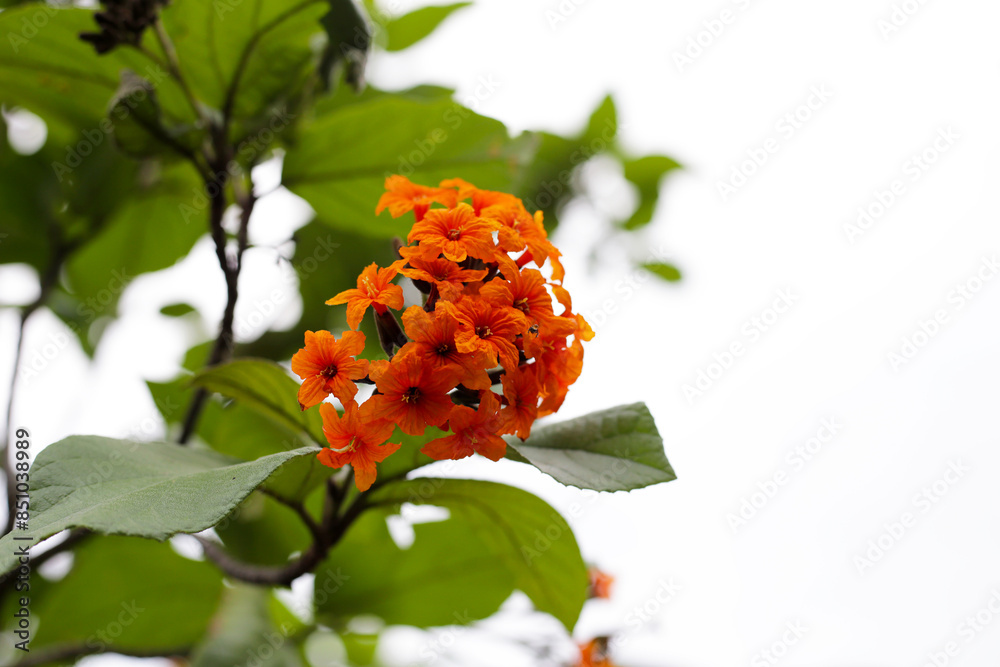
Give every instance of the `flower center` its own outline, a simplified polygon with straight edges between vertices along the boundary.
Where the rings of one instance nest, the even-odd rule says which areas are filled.
[[[405,403],[416,403],[419,399],[421,395],[420,389],[417,387],[411,387],[402,395],[401,400]]]
[[[522,311],[527,314],[530,312],[530,308],[527,297],[522,298],[518,299],[513,302],[513,307]]]
[[[441,343],[435,350],[437,354],[442,356],[447,355],[450,351],[450,346],[446,343]]]
[[[487,338],[492,335],[492,331],[488,325],[483,325],[475,328],[475,332],[478,337],[483,338]]]
[[[365,292],[370,296],[374,295],[378,291],[373,288],[373,286],[368,276],[361,279],[364,286]]]
[[[457,240],[461,237],[462,233],[462,229],[452,229],[447,232],[447,237],[452,240]]]
[[[325,378],[329,379],[337,375],[338,370],[336,364],[331,364],[321,371],[320,375]]]

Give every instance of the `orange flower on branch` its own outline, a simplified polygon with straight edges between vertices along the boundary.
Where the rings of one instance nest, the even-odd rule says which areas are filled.
[[[496,249],[492,235],[499,227],[497,223],[477,217],[470,206],[461,202],[455,209],[436,209],[428,212],[425,217],[414,225],[407,238],[408,242],[419,242],[417,248],[421,257],[431,260],[441,255],[452,261],[461,262],[470,256],[487,261],[493,260],[496,254]]]
[[[488,272],[484,270],[463,269],[460,265],[453,261],[440,257],[429,259],[422,258],[420,248],[404,247],[399,250],[402,257],[408,261],[407,267],[401,268],[399,272],[408,278],[433,284],[438,290],[441,297],[447,300],[455,300],[459,298],[466,284],[483,280]]]
[[[496,366],[498,357],[505,370],[518,367],[519,352],[514,342],[517,336],[524,333],[529,325],[524,314],[513,308],[495,307],[482,300],[469,297],[455,303],[441,302],[436,306],[461,324],[455,337],[457,349],[461,352],[485,352],[491,361],[491,366]]]
[[[453,406],[449,420],[449,429],[454,434],[432,440],[421,449],[423,453],[436,460],[461,459],[476,453],[496,462],[505,455],[507,443],[497,434],[500,429],[499,402],[495,394],[487,388],[482,393],[478,410],[459,405]]]
[[[356,289],[348,289],[325,301],[327,305],[347,304],[347,320],[350,327],[357,330],[368,307],[372,306],[377,313],[382,314],[389,308],[397,310],[404,306],[403,290],[392,282],[403,262],[399,261],[385,268],[379,268],[374,262],[366,267],[358,278]]]
[[[380,198],[376,208],[376,216],[388,208],[392,217],[397,218],[412,210],[417,220],[421,220],[434,202],[450,208],[456,204],[456,192],[450,189],[442,188],[435,188],[414,184],[403,176],[395,175],[387,178],[385,184],[386,192]]]
[[[538,415],[539,386],[533,369],[526,369],[522,370],[514,368],[506,371],[502,377],[503,392],[507,403],[501,412],[505,433],[514,433],[522,440],[527,439],[530,434],[531,427]]]
[[[374,395],[364,405],[367,416],[397,424],[403,432],[412,435],[422,435],[427,426],[438,426],[447,421],[453,404],[447,393],[457,385],[457,373],[436,371],[425,364],[415,355],[408,355],[391,361],[376,361],[371,364],[370,373],[380,393]]]
[[[368,373],[369,361],[354,358],[364,350],[365,336],[362,332],[346,331],[338,342],[329,331],[306,331],[305,336],[305,346],[292,357],[291,368],[303,381],[298,394],[299,406],[304,410],[322,402],[331,393],[345,405],[353,402],[358,390],[354,381],[365,377]]]
[[[418,306],[413,306],[405,311],[402,318],[406,334],[411,340],[399,353],[397,358],[402,359],[409,355],[416,357],[419,363],[437,372],[448,374],[458,374],[457,381],[470,389],[488,389],[491,384],[486,369],[490,365],[484,351],[462,352],[458,350],[455,338],[459,325],[458,321],[442,310],[428,313]]]
[[[339,468],[349,463],[353,468],[355,483],[359,491],[365,491],[371,487],[377,476],[377,464],[399,449],[400,444],[386,443],[394,429],[394,425],[383,421],[363,419],[355,405],[349,406],[341,417],[331,403],[321,403],[320,412],[323,422],[323,431],[331,447],[322,449],[318,455],[320,462],[332,468]]]
[[[593,330],[579,314],[573,314],[569,292],[562,286],[563,272],[558,249],[548,240],[540,212],[528,213],[520,199],[507,193],[479,189],[462,179],[445,180],[436,188],[414,184],[402,177],[390,177],[375,212],[387,209],[395,217],[412,210],[416,220],[407,237],[411,245],[398,248],[399,260],[384,269],[372,263],[363,270],[354,289],[342,291],[326,303],[347,305],[347,323],[356,331],[369,307],[374,310],[381,349],[390,360],[370,362],[355,359],[365,344],[363,334],[349,330],[338,342],[327,332],[307,333],[306,346],[293,357],[293,368],[304,380],[299,392],[303,409],[321,402],[325,433],[332,446],[319,455],[326,465],[339,466],[349,463],[354,467],[359,488],[369,489],[376,476],[376,464],[400,447],[385,442],[396,425],[408,435],[422,436],[429,425],[449,432],[424,444],[422,451],[435,459],[458,459],[477,453],[496,461],[506,453],[505,433],[527,438],[536,419],[557,411],[582,370],[583,342],[593,338]],[[404,290],[392,281],[400,274],[410,279],[424,296],[402,314],[402,328],[393,311],[404,308]],[[365,372],[376,386],[375,393],[358,407],[354,400]],[[323,399],[332,392],[347,408],[342,418]],[[556,315],[553,300],[563,307]],[[493,392],[501,384],[502,396]]]

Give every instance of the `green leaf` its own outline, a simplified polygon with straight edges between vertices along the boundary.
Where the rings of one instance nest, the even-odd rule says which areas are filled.
[[[288,639],[294,626],[274,627],[269,611],[271,596],[269,589],[239,584],[226,590],[218,616],[212,624],[207,640],[196,648],[191,658],[191,667],[217,667],[223,665],[245,665],[252,664],[256,667],[301,667],[302,663]]]
[[[430,35],[437,27],[455,11],[471,5],[471,2],[461,2],[447,5],[423,7],[396,18],[390,19],[382,26],[386,33],[385,49],[391,52],[405,49]]]
[[[531,464],[563,484],[600,491],[632,490],[677,479],[665,455],[663,443],[651,414],[645,404],[637,403],[596,412],[574,419],[535,428],[526,442],[508,438],[509,447]]]
[[[388,485],[370,493],[368,503],[398,505],[403,503],[426,504],[448,508],[454,521],[462,519],[469,526],[462,532],[479,537],[488,546],[487,561],[501,563],[514,575],[514,585],[531,598],[537,609],[555,617],[571,632],[581,612],[586,596],[587,570],[572,530],[559,513],[541,499],[521,489],[491,482],[453,479],[422,478]],[[449,569],[438,565],[436,570],[445,574]],[[462,607],[452,604],[451,612],[461,611]]]
[[[636,210],[629,219],[622,223],[622,227],[627,230],[634,230],[646,226],[652,219],[658,201],[660,184],[663,177],[672,171],[681,167],[679,163],[666,156],[653,155],[631,160],[623,161],[624,174],[625,178],[634,184],[638,190],[640,200]]]
[[[330,88],[339,64],[343,63],[346,73],[346,80],[355,92],[360,92],[363,88],[364,69],[371,44],[371,32],[368,23],[353,0],[328,0],[329,12],[321,18],[321,22],[327,33],[328,41],[319,69],[325,88]]]
[[[129,69],[151,81],[157,88],[159,101],[168,124],[191,124],[194,120],[193,111],[189,109],[177,84],[156,64],[134,49],[120,48],[99,57],[90,45],[79,39],[79,33],[94,31],[94,11],[74,8],[59,8],[49,5],[28,5],[0,13],[0,33],[5,36],[0,42],[0,102],[10,106],[22,106],[41,116],[47,123],[50,137],[56,137],[58,144],[70,145],[86,139],[83,131],[104,135],[108,105],[118,88],[120,71]]]
[[[661,262],[645,263],[640,265],[640,267],[669,282],[676,282],[681,280],[682,276],[680,270],[676,267],[670,264]]]
[[[261,493],[250,495],[231,513],[213,528],[226,547],[226,551],[242,562],[264,565],[285,565],[292,553],[304,551],[311,543],[311,535],[301,520],[292,509]]]
[[[582,141],[592,153],[600,152],[611,148],[616,138],[618,125],[616,108],[612,95],[607,95],[589,118],[587,126],[581,138]]]
[[[37,624],[37,631],[32,634],[30,649],[39,649],[44,646],[71,645],[103,646],[108,650],[175,650],[192,644],[202,636],[216,608],[223,589],[222,577],[213,565],[183,558],[168,544],[135,537],[91,537],[74,549],[73,566],[63,579],[53,582],[33,572],[30,583],[32,625]],[[3,615],[8,631],[13,609]]]
[[[284,463],[300,457],[315,457],[316,447],[307,447],[272,455],[250,462],[240,462],[215,453],[169,443],[141,443],[94,436],[72,436],[42,449],[31,468],[31,541],[14,541],[15,532],[0,538],[0,572],[7,572],[16,565],[15,545],[33,545],[67,528],[85,527],[100,533],[141,536],[162,540],[176,533],[196,533],[213,526]]]
[[[406,549],[400,549],[391,538],[385,522],[388,510],[368,510],[352,525],[347,534],[318,569],[315,582],[315,598],[319,617],[337,628],[355,615],[374,614],[387,623],[423,627],[464,624],[492,615],[514,589],[514,576],[477,532],[475,524],[464,518],[414,525],[415,541]]]
[[[278,363],[264,359],[238,359],[227,363],[207,369],[195,375],[191,381],[195,385],[237,400],[294,432],[302,432],[318,443],[326,442],[322,434],[322,420],[317,409],[301,410],[297,398],[299,386]]]
[[[214,113],[227,112],[235,119],[233,137],[245,134],[261,123],[266,126],[268,118],[276,111],[287,107],[297,99],[317,60],[312,41],[323,29],[319,22],[326,9],[326,3],[318,0],[258,0],[254,2],[207,2],[203,0],[176,0],[162,10],[163,24],[175,45],[182,72],[196,98],[206,104]],[[152,35],[146,35],[147,48],[158,50]]]
[[[178,318],[193,313],[197,312],[195,308],[189,304],[185,303],[177,303],[164,306],[160,309],[160,313],[165,316]]]
[[[312,205],[321,221],[331,226],[370,236],[385,238],[406,234],[413,219],[392,219],[388,213],[376,217],[374,212],[387,176],[399,173],[407,176],[416,183],[435,184],[446,178],[461,177],[483,188],[509,190],[528,143],[524,140],[511,141],[503,123],[477,115],[459,104],[446,101],[420,102],[403,96],[385,95],[368,102],[333,109],[301,128],[294,144],[288,148],[284,163],[284,184]]]

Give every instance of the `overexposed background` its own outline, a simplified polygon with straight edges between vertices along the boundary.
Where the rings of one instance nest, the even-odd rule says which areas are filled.
[[[604,231],[598,210],[620,211],[633,194],[608,165],[592,164],[583,176],[596,196],[566,212],[555,240],[566,256],[567,286],[599,334],[587,347],[584,373],[558,416],[564,419],[614,404],[645,400],[654,414],[679,480],[630,494],[585,494],[512,463],[466,462],[454,472],[511,481],[537,492],[567,513],[575,502],[584,508],[570,518],[587,558],[617,577],[613,600],[589,604],[578,627],[579,639],[617,631],[616,661],[636,666],[821,665],[992,665],[1000,651],[1000,458],[998,422],[1000,399],[1000,206],[991,183],[998,177],[1000,44],[995,37],[1000,5],[986,0],[847,0],[833,4],[774,0],[640,2],[600,0],[476,0],[421,46],[372,59],[369,79],[390,89],[430,81],[457,88],[460,100],[518,130],[576,131],[606,92],[615,94],[624,143],[638,153],[668,153],[687,167],[667,180],[655,222],[633,249],[609,249],[595,274],[584,256]],[[179,298],[197,305],[212,333],[224,306],[224,285],[207,238],[180,266],[135,280],[93,366],[72,341],[22,385],[14,421],[32,429],[37,446],[77,432],[157,438],[163,429],[142,381],[170,379],[191,340],[183,325],[157,312]],[[299,306],[292,297],[265,305],[287,278],[275,265],[273,248],[309,217],[302,201],[281,191],[262,201],[250,226],[255,249],[247,255],[237,319],[270,310],[269,326],[289,326]],[[684,270],[684,282],[672,286],[634,272],[624,257],[645,260],[659,247]],[[45,311],[32,319],[24,349],[29,361],[65,329]],[[0,272],[6,300],[33,298],[17,267]],[[2,378],[9,378],[15,316],[1,312]],[[400,631],[390,659],[417,655],[425,636]],[[386,9],[403,13],[419,4],[399,1]],[[871,211],[871,221],[858,226],[859,208]],[[468,664],[491,664],[481,653]]]

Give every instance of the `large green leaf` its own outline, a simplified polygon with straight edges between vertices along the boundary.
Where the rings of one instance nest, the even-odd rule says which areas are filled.
[[[92,649],[145,651],[156,650],[167,651],[181,649],[194,643],[202,636],[218,604],[223,587],[221,574],[209,563],[190,560],[177,554],[169,544],[139,538],[106,536],[92,538],[75,548],[73,564],[68,574],[59,581],[51,581],[36,573],[32,573],[30,593],[32,624],[37,623],[37,630],[32,633],[30,648],[65,646],[86,646]],[[10,630],[13,610],[7,609],[4,625]]]
[[[319,20],[328,9],[328,2],[321,0],[258,0],[254,2],[206,2],[202,0],[176,0],[163,10],[163,22],[175,45],[183,74],[197,98],[216,111],[229,111],[234,119],[249,121],[242,131],[248,130],[254,119],[261,120],[299,94],[318,57],[311,43],[313,37],[323,32]]]
[[[318,443],[325,441],[322,435],[322,420],[317,409],[301,410],[297,398],[299,386],[278,363],[264,359],[250,359],[242,358],[201,371],[192,378],[192,382],[196,385],[242,402],[246,405],[289,429],[306,434]]]
[[[601,491],[631,490],[677,479],[665,455],[663,444],[652,416],[644,403],[637,403],[596,412],[559,423],[536,427],[525,443],[508,437],[509,446],[518,456],[509,457],[530,463],[563,484]]]
[[[467,518],[455,518],[443,522],[414,524],[415,540],[407,549],[400,549],[391,538],[386,525],[387,511],[370,510],[352,525],[344,539],[318,569],[315,582],[315,600],[320,618],[336,627],[357,615],[374,614],[388,623],[423,627],[465,624],[491,615],[514,590],[514,575]]]
[[[413,218],[392,219],[386,211],[376,218],[374,211],[388,175],[401,174],[418,183],[435,184],[446,178],[461,177],[483,188],[510,190],[519,165],[531,143],[530,137],[512,142],[503,123],[476,114],[458,104],[446,101],[420,102],[401,95],[383,95],[366,103],[334,108],[301,128],[294,144],[289,147],[285,156],[283,181],[288,188],[305,199],[316,209],[319,220],[329,225],[363,234],[385,238],[407,234]]]
[[[446,19],[455,11],[471,5],[471,2],[460,2],[455,4],[423,7],[398,17],[387,20],[382,27],[386,34],[384,48],[388,51],[398,51],[409,47],[428,36]]]
[[[59,8],[49,5],[28,5],[0,13],[0,33],[6,37],[0,41],[0,102],[13,106],[22,106],[40,115],[49,124],[49,133],[65,144],[87,143],[86,130],[95,136],[107,134],[105,117],[110,101],[118,89],[121,70],[129,69],[151,81],[158,91],[158,98],[165,117],[172,123],[189,124],[194,121],[193,111],[188,108],[179,88],[159,65],[134,49],[119,48],[99,57],[92,46],[79,39],[79,33],[94,31],[94,11],[74,8]]]
[[[140,536],[162,540],[176,533],[195,533],[213,526],[284,463],[298,458],[315,456],[316,448],[307,447],[271,455],[252,462],[242,462],[215,453],[169,443],[141,443],[94,436],[72,436],[42,449],[31,468],[31,490],[32,512],[28,532],[17,531],[0,538],[0,572],[8,572],[16,563],[15,546],[32,545],[67,528],[84,527],[101,533]],[[31,536],[31,541],[15,541],[14,537]]]
[[[311,535],[300,518],[288,507],[261,493],[252,494],[232,512],[215,526],[215,532],[220,537],[229,553],[242,562],[264,565],[285,565],[291,553],[304,551],[312,541]]]
[[[239,585],[226,590],[222,605],[205,641],[197,647],[191,658],[191,667],[216,667],[232,665],[253,665],[257,667],[301,667],[302,662],[289,639],[289,635],[294,626],[275,627],[269,609],[271,594],[268,589],[243,585]]]
[[[451,513],[452,520],[461,519],[469,525],[467,532],[475,535],[486,543],[491,558],[502,563],[514,576],[514,585],[529,596],[538,610],[554,615],[570,632],[577,621],[586,597],[587,571],[571,528],[558,512],[541,499],[523,490],[493,482],[431,478],[421,478],[388,485],[370,493],[369,503],[397,506],[403,503],[424,504],[446,507]],[[437,568],[443,572],[448,568]]]

